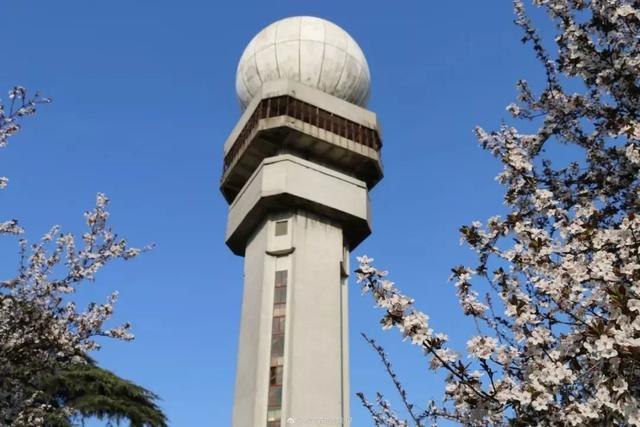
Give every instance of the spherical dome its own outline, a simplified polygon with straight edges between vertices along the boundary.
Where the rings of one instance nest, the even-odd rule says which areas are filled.
[[[355,104],[365,106],[368,99],[370,87],[370,75],[366,58],[355,40],[345,31],[331,22],[316,17],[290,17],[273,23],[262,30],[253,38],[244,51],[238,65],[236,77],[236,91],[243,108],[247,106],[264,82],[281,79],[294,80]]]

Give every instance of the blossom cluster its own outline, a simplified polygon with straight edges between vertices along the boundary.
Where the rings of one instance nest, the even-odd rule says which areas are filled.
[[[131,247],[114,233],[108,223],[108,198],[99,192],[94,209],[85,213],[87,229],[79,243],[72,234],[62,232],[56,225],[37,242],[29,245],[25,239],[19,239],[19,260],[17,274],[11,278],[0,280],[0,425],[25,426],[31,427],[44,425],[53,408],[43,397],[41,379],[44,375],[74,363],[84,363],[87,352],[100,348],[96,337],[107,337],[125,340],[133,339],[128,323],[108,329],[104,324],[112,317],[118,293],[114,292],[103,304],[92,303],[84,309],[79,309],[70,297],[81,284],[94,280],[98,272],[108,263],[116,259],[132,259],[145,250]],[[18,120],[34,113],[37,104],[49,102],[38,95],[28,99],[25,88],[16,87],[9,92],[10,106],[6,110],[0,102],[0,148],[5,147],[9,138],[19,130]],[[16,220],[0,221],[0,236],[19,235],[25,233]],[[62,412],[72,417],[74,408],[62,408]],[[6,185],[6,178],[0,178],[0,189]]]
[[[418,416],[408,411],[417,426],[427,418],[449,418],[467,425],[522,425],[563,426],[640,425],[640,79],[640,3],[626,0],[534,0],[534,4],[545,9],[557,26],[557,55],[552,57],[544,47],[520,0],[515,1],[516,22],[524,31],[524,41],[531,43],[546,72],[546,87],[537,95],[525,80],[518,82],[519,100],[506,108],[513,117],[540,126],[529,135],[505,124],[498,131],[475,130],[480,143],[503,163],[503,169],[496,179],[506,187],[505,198],[508,214],[461,227],[462,238],[477,254],[477,265],[454,267],[452,276],[462,312],[478,324],[478,334],[469,338],[465,353],[446,348],[446,336],[432,332],[427,315],[419,311],[410,297],[403,295],[367,257],[359,258],[358,276],[364,292],[372,294],[378,307],[385,310],[381,325],[399,329],[403,337],[419,346],[430,359],[430,367],[447,371],[444,401]],[[559,167],[544,155],[544,148],[554,143],[577,146],[575,162]],[[582,82],[584,93],[569,93],[563,88],[572,79]],[[381,410],[366,402],[375,419]]]
[[[21,86],[16,86],[8,92],[9,103],[6,107],[0,98],[0,149],[7,147],[9,138],[13,136],[19,132],[21,128],[19,121],[24,117],[31,116],[36,113],[36,108],[38,104],[45,104],[52,101],[48,98],[44,97],[37,93],[29,97],[25,88]],[[0,175],[0,189],[5,188],[8,184],[8,178]],[[0,234],[2,231],[2,224],[0,224]]]

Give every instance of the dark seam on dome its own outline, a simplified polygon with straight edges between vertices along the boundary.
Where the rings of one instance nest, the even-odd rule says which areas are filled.
[[[326,39],[326,28],[325,23],[326,22],[322,21],[323,35],[323,51],[321,60],[320,65],[320,70],[316,84],[316,88],[320,89],[320,83],[322,75],[325,57],[326,47],[326,43],[324,42]]]

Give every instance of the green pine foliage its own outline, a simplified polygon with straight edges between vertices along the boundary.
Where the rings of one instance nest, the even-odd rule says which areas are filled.
[[[75,363],[49,376],[45,381],[45,395],[50,399],[50,403],[58,409],[47,420],[47,427],[70,427],[74,425],[74,419],[82,420],[94,417],[106,421],[111,425],[118,425],[122,422],[128,421],[131,427],[167,427],[167,418],[155,402],[160,398],[150,391],[97,366],[93,360],[88,359],[86,363]],[[63,408],[71,408],[75,409],[75,415],[70,418],[63,413]]]

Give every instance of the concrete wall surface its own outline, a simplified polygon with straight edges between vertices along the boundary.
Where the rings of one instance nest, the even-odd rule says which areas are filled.
[[[342,425],[336,421],[347,419],[349,410],[348,389],[347,337],[346,312],[348,308],[346,282],[343,278],[341,267],[344,251],[341,228],[315,216],[300,212],[292,216],[294,251],[292,255],[292,278],[289,339],[285,364],[287,395],[286,417],[292,417],[308,425]]]
[[[268,406],[269,375],[275,271],[288,270],[286,313],[282,415],[282,426],[290,418],[309,425],[343,425],[349,414],[348,363],[347,288],[345,272],[348,254],[345,249],[341,227],[329,220],[304,211],[273,213],[263,221],[248,243],[245,255],[245,276],[233,419],[233,427],[265,426]],[[287,220],[287,235],[276,236],[275,222]]]
[[[288,154],[271,157],[264,160],[243,188],[229,208],[226,236],[227,242],[236,233],[241,232],[244,240],[248,239],[257,220],[255,210],[261,201],[280,195],[286,195],[309,202],[322,209],[321,214],[330,216],[330,210],[342,213],[352,221],[361,221],[369,229],[369,200],[366,184],[352,177]],[[252,223],[252,227],[241,227],[247,223]]]

